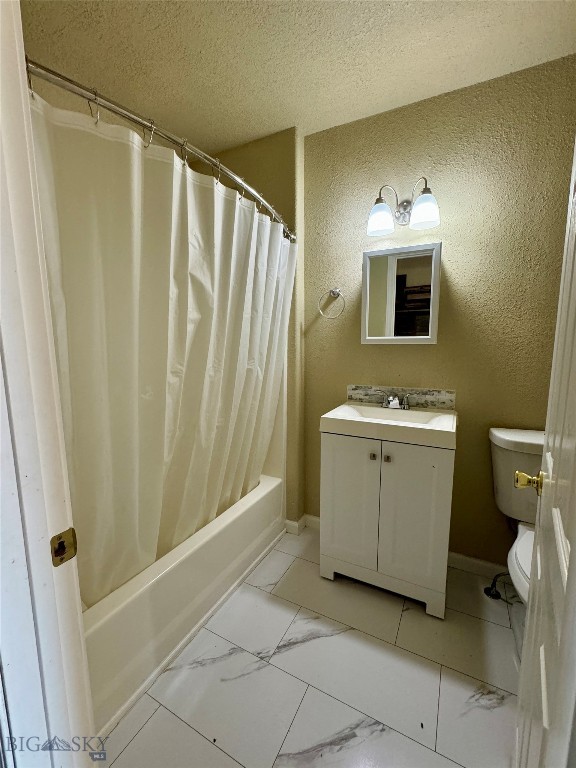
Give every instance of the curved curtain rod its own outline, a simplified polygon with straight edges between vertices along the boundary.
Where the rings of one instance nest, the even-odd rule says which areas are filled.
[[[285,236],[289,238],[292,242],[296,242],[296,237],[287,226],[284,220],[276,211],[258,192],[235,173],[223,165],[216,159],[190,144],[186,139],[177,136],[168,131],[157,126],[153,120],[144,118],[131,110],[103,96],[96,91],[85,87],[78,83],[26,57],[27,77],[34,76],[60,87],[81,97],[88,101],[140,126],[143,130],[147,130],[153,135],[157,135],[180,148],[184,157],[190,154],[209,165],[218,172],[218,179],[222,173],[229,178],[252,197],[267,210],[271,217],[283,226]]]

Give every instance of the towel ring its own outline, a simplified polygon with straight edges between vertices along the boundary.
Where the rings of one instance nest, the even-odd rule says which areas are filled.
[[[322,295],[318,301],[318,310],[321,315],[327,319],[335,319],[339,317],[343,312],[346,306],[346,302],[344,296],[339,288],[335,288],[327,291]],[[337,314],[333,315],[328,315],[321,309],[321,304],[324,298],[329,295],[334,299],[341,298],[342,300],[342,306],[340,310]]]

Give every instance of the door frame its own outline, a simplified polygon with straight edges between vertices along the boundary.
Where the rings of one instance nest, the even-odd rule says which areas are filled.
[[[75,737],[92,737],[94,729],[76,558],[56,567],[52,565],[50,538],[72,526],[72,518],[58,383],[40,220],[20,6],[18,0],[0,2],[1,95],[2,199],[2,298],[0,332],[6,430],[3,439],[3,460],[14,468],[12,492],[3,494],[1,511],[2,535],[12,535],[14,558],[2,563],[2,582],[19,584],[19,594],[2,602],[2,660],[4,693],[8,712],[2,719],[3,734],[8,716],[13,737],[40,737],[43,733],[70,741]],[[93,765],[87,749],[54,752],[37,750],[38,758],[32,758],[33,748],[17,750],[9,757],[17,765],[31,765],[33,759],[49,758],[33,765],[57,765],[66,768]],[[15,637],[17,630],[25,631],[26,654]]]

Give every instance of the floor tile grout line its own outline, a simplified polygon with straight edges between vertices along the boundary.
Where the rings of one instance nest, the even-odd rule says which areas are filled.
[[[287,553],[275,547],[268,551],[265,557],[262,558],[252,570],[250,573],[252,573],[258,568],[267,560],[269,556],[275,553],[289,557],[290,557],[294,560],[297,556],[290,553]],[[287,570],[292,564],[291,562],[285,570]]]
[[[304,693],[291,721],[274,760],[271,767],[272,768],[275,764],[280,754],[293,724],[299,711],[303,701],[310,687],[307,683]]]
[[[295,558],[295,559],[304,560],[305,562],[309,562],[319,566],[319,562],[315,560],[311,560],[298,555],[294,555],[294,554],[289,552],[285,552],[282,550],[275,550],[277,551],[291,556]]]
[[[156,713],[161,706],[159,702],[158,702],[150,696],[149,698],[153,699],[157,705],[154,710],[134,735],[127,743],[114,759],[110,765],[110,767],[118,760],[121,755],[138,735],[148,723]],[[125,715],[114,728],[109,735],[111,736],[113,732],[118,726],[122,721],[126,715]],[[144,696],[148,695],[146,691],[137,701],[141,701]]]
[[[240,644],[236,641],[232,641],[210,628],[204,627],[204,629],[217,637],[247,653],[252,656],[259,661],[269,664],[272,657],[274,654],[273,652],[268,659],[263,658],[253,651],[249,650]]]
[[[395,637],[394,644],[397,647],[397,643],[400,627],[402,620],[406,603],[406,599],[404,599],[401,610]]]
[[[385,644],[398,649],[422,659],[424,659],[439,666],[444,666],[450,670],[468,677],[486,685],[516,696],[517,694],[507,689],[489,682],[467,672],[455,668],[444,662],[440,662],[399,645],[395,642],[393,643],[363,630],[330,617],[306,606],[300,605],[301,609],[306,610],[318,616],[346,627],[353,631],[358,632]],[[295,606],[299,604],[282,597],[281,599],[287,602],[292,602]],[[398,637],[400,627],[399,623],[397,634]],[[272,595],[278,597],[278,595]]]
[[[510,600],[508,593],[508,584],[507,586],[505,582],[504,584],[504,588],[506,596],[507,609],[510,625],[511,629],[512,627],[512,622],[511,607],[512,603]]]
[[[282,573],[276,582],[274,582],[270,590],[270,591],[258,585],[252,584],[248,581],[250,577],[260,565],[264,562],[265,558],[254,568],[242,583],[245,583],[249,585],[260,589],[271,594],[271,590],[275,588],[278,584],[284,577],[293,564],[295,556],[291,556],[293,560]],[[288,554],[277,550],[271,550],[273,551],[277,551],[281,554]]]
[[[207,629],[207,631],[225,641],[239,648],[257,660],[262,661],[273,667],[277,670],[302,683],[307,686],[307,689],[312,688],[337,701],[344,705],[377,722],[379,722],[387,728],[395,732],[417,744],[426,749],[432,752],[435,752],[435,750],[420,742],[405,733],[404,733],[377,719],[353,705],[338,698],[332,694],[327,692],[315,685],[299,677],[293,673],[283,669],[279,667],[272,663],[272,656],[267,660],[261,658],[251,651],[249,651],[242,646],[234,642],[229,640],[210,629]],[[177,717],[182,720],[176,713],[171,710],[164,704],[158,702],[160,705],[165,707],[169,711]],[[452,762],[456,765],[460,766],[460,764],[444,755],[441,755]],[[158,701],[153,695],[148,693],[148,694],[154,701]],[[196,731],[196,729],[191,726],[187,722],[183,720],[184,723]],[[223,750],[222,751],[233,759],[237,760]],[[198,731],[197,731],[203,738],[207,738],[202,734]],[[476,680],[479,682],[484,682],[475,678],[470,678]],[[465,676],[471,677],[469,675],[465,675],[465,673],[459,673]],[[446,665],[438,665],[440,668]],[[206,739],[211,743],[209,739]],[[457,670],[452,670],[457,672]]]
[[[440,666],[444,666],[448,669],[455,672],[471,678],[487,686],[501,690],[511,695],[518,696],[514,692],[471,674],[451,666],[445,662],[441,662],[408,649],[402,646],[383,639],[377,636],[333,618],[295,602],[266,591],[259,588],[255,587],[265,594],[278,598],[325,619],[349,628],[352,631],[358,632],[385,644]],[[239,647],[258,658],[262,658],[252,651],[248,651],[242,646],[238,645],[238,643],[220,635],[217,635],[223,639]],[[510,628],[502,627],[504,630]],[[266,661],[270,662],[271,657]],[[207,628],[204,624],[202,628]],[[399,634],[399,624],[397,636]],[[276,652],[276,648],[272,655]]]
[[[333,694],[325,691],[317,686],[298,677],[294,674],[274,665],[270,665],[308,686],[307,690],[313,689],[349,708],[369,719],[381,724],[387,729],[407,739],[425,749],[431,752],[435,752],[435,750],[427,746],[421,742],[399,730],[387,724],[367,713],[361,710],[356,706],[340,699]],[[456,765],[461,765],[451,758],[446,758]],[[444,754],[442,757],[446,757]]]
[[[159,701],[149,694],[159,705],[159,709],[161,707],[171,714],[206,741],[212,746],[218,749],[242,768],[246,768],[243,763],[242,763],[223,749],[216,743],[212,741],[198,730],[192,726],[185,720],[163,703]]]
[[[111,730],[107,733],[106,738],[109,738],[122,722],[135,707],[138,702],[146,695],[145,691],[137,700],[127,711],[118,721]],[[155,713],[153,712],[150,717]]]
[[[439,720],[439,713],[441,692],[442,680],[442,667],[441,665],[439,674],[438,697],[437,711],[436,724],[436,730],[434,751],[437,751],[438,736]]]
[[[483,618],[478,616],[452,607],[446,604],[446,610],[453,611],[462,615],[469,616],[470,618],[474,618],[480,621],[483,621],[489,624],[499,626],[505,629],[511,629],[511,627],[492,620]]]
[[[269,662],[272,657],[276,652],[278,648],[299,614],[302,609],[302,606],[300,606],[286,630],[276,645],[273,652],[267,661]],[[294,605],[298,605],[295,602]]]
[[[277,551],[291,556],[297,559],[305,560],[307,562],[312,562],[317,565],[319,565],[319,561],[311,560],[300,555],[295,555],[294,553],[290,552],[286,552],[283,550],[278,548],[278,544],[270,551]],[[280,540],[279,544],[282,541]]]
[[[450,666],[444,662],[440,662],[407,649],[402,646],[394,644],[344,623],[326,616],[304,606],[300,607],[320,617],[336,623],[348,628],[351,631],[360,633],[391,647],[412,655],[420,659],[423,659],[440,667],[443,666],[452,671],[474,680],[487,686],[495,689],[500,690],[513,696],[517,696],[517,694],[507,689],[489,682],[473,675]],[[234,642],[223,638],[224,639],[234,644]],[[273,657],[270,657],[269,663]]]
[[[273,583],[269,590],[264,587],[262,587],[258,584],[251,584],[248,580],[254,571],[247,576],[242,583],[244,584],[248,584],[249,587],[254,587],[263,591],[261,592],[266,592],[270,595],[272,594],[272,590],[275,589],[294,564],[295,563],[291,563],[281,575],[278,580]],[[281,553],[284,554],[284,552]]]
[[[509,572],[506,565],[496,566],[493,576],[488,576],[488,575],[469,570],[453,565],[449,565],[446,567],[450,570],[456,570],[460,572],[467,573],[489,581],[491,581],[494,575],[501,573],[505,573],[509,575]]]
[[[374,721],[383,725],[387,729],[407,739],[425,749],[431,752],[435,752],[435,750],[418,741],[412,737],[362,711],[355,706],[352,705],[323,690],[312,684],[308,683],[308,688],[314,689],[345,706]],[[451,758],[441,755],[454,764],[465,768]],[[301,678],[295,678],[299,680]]]
[[[259,661],[263,661],[275,669],[302,683],[307,686],[307,689],[312,688],[337,701],[344,705],[377,722],[379,722],[387,728],[407,738],[434,753],[434,750],[418,741],[412,737],[402,732],[379,720],[357,708],[357,707],[338,698],[332,694],[328,693],[317,686],[299,677],[295,674],[273,664],[271,660],[273,655],[267,660],[263,659],[252,652],[220,635],[212,630],[206,630],[209,632],[229,643],[239,648],[247,653],[255,659]],[[160,702],[159,703],[171,712],[171,710]],[[156,701],[158,701],[151,694],[147,694]],[[176,713],[172,713],[177,716]]]

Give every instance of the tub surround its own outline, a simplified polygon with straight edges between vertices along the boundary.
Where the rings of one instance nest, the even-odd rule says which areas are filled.
[[[382,403],[388,395],[393,394],[398,396],[401,403],[403,396],[410,395],[409,404],[411,408],[426,408],[444,410],[455,410],[455,402],[456,394],[453,390],[401,387],[393,385],[362,385],[352,384],[347,386],[347,400],[352,401],[370,403]]]

